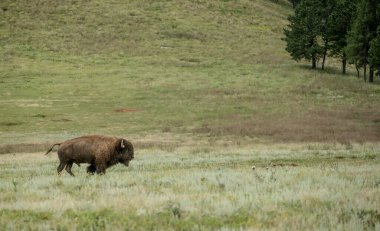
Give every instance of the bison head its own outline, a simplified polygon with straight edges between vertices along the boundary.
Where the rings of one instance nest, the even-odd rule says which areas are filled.
[[[124,139],[119,139],[117,143],[116,144],[116,150],[119,154],[119,156],[118,161],[126,166],[128,166],[130,161],[133,159],[134,159],[134,149],[132,143]]]

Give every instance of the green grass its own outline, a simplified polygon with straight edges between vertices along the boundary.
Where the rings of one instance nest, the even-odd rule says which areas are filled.
[[[32,1],[3,1],[1,14],[0,67],[0,140],[0,144],[40,143],[57,141],[88,133],[96,133],[131,137],[135,140],[141,140],[150,135],[158,137],[163,133],[203,139],[209,136],[237,140],[247,136],[256,141],[325,142],[369,142],[378,140],[380,125],[378,119],[380,96],[380,84],[367,85],[355,78],[352,66],[348,76],[339,75],[337,60],[328,59],[327,72],[312,71],[303,64],[295,64],[284,49],[282,29],[286,24],[286,18],[292,8],[282,0],[279,5],[271,1],[177,1],[73,1],[40,3]],[[115,112],[120,109],[126,109],[133,112]]]
[[[292,145],[281,145],[270,148],[264,145],[259,147],[240,149],[234,147],[224,148],[213,147],[205,153],[190,147],[177,149],[171,152],[154,149],[141,149],[129,168],[118,165],[109,169],[105,176],[87,176],[84,166],[72,168],[77,177],[72,177],[65,173],[60,178],[56,173],[57,158],[55,153],[48,156],[40,154],[4,154],[0,166],[0,225],[8,230],[33,229],[52,229],[71,230],[75,229],[120,230],[128,229],[137,230],[173,229],[178,230],[250,229],[313,230],[374,230],[380,227],[379,198],[379,145],[357,145],[350,147],[331,145]],[[256,169],[252,170],[252,165],[256,165]]]

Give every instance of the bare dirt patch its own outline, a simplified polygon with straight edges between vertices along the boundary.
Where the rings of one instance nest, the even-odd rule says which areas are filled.
[[[273,164],[272,164],[268,167],[298,167],[299,165],[300,164],[292,163],[275,163]]]
[[[0,122],[0,126],[4,126],[9,127],[22,125],[24,123],[22,122],[2,122],[1,124]]]
[[[122,108],[114,110],[115,112],[124,113],[141,112],[140,111],[142,110],[131,108]]]
[[[380,141],[380,123],[378,123],[380,116],[380,109],[373,108],[369,109],[364,109],[344,108],[346,109],[326,110],[313,110],[302,113],[293,113],[281,116],[277,115],[268,115],[257,113],[250,118],[241,118],[237,116],[227,119],[224,124],[206,124],[193,130],[196,133],[207,133],[211,135],[218,136],[232,135],[237,136],[262,137],[279,142],[337,142],[344,143],[357,142],[361,143],[366,142],[376,142]]]

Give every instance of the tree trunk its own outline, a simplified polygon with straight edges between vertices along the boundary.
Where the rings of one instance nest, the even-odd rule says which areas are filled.
[[[357,77],[359,80],[360,76],[360,73],[359,68],[357,62],[355,62],[355,66],[357,73]]]
[[[372,83],[373,83],[374,79],[374,71],[372,66],[370,66],[369,78],[369,82]]]
[[[366,83],[367,79],[367,73],[365,72],[367,72],[366,68],[367,70],[367,64],[364,64],[364,80]]]
[[[345,75],[346,73],[347,60],[345,52],[343,52],[342,61],[342,74]]]
[[[345,57],[343,57],[342,62],[342,74],[345,75],[346,73],[346,69],[347,61]]]
[[[314,55],[312,57],[312,69],[316,69],[316,59]]]
[[[322,70],[324,70],[325,63],[327,52],[327,48],[328,42],[327,38],[324,45],[324,51],[322,63]]]
[[[325,49],[322,62],[322,67],[321,67],[323,71],[324,69],[325,63],[327,50]]]

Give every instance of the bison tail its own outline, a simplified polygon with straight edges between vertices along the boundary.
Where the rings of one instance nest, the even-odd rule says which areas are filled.
[[[46,155],[51,152],[54,147],[54,146],[59,145],[62,143],[57,143],[53,145],[52,146],[45,154]]]

